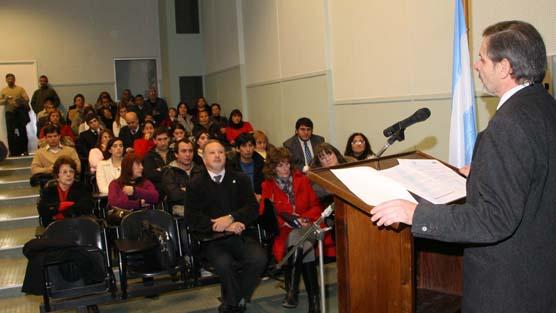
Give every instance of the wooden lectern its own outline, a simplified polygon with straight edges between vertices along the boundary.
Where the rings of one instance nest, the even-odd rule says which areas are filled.
[[[389,227],[378,227],[371,222],[370,215],[371,206],[365,203],[348,190],[342,182],[327,167],[308,172],[308,177],[334,194],[337,255],[338,295],[339,313],[389,313],[400,312],[407,313],[422,312],[432,313],[437,312],[454,313],[460,311],[461,279],[461,267],[462,246],[412,237],[409,225],[401,225],[397,228]],[[340,165],[333,168],[341,168],[359,166],[371,166],[377,169],[384,169],[397,165],[397,158],[416,159],[433,158],[421,152],[412,152],[382,158]]]

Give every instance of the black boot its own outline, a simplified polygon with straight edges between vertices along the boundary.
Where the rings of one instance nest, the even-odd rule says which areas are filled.
[[[303,263],[302,270],[303,278],[308,297],[308,301],[309,307],[308,313],[320,313],[320,293],[318,280],[317,275],[317,270],[315,262],[309,262]]]
[[[298,251],[291,256],[288,261],[288,264],[285,270],[284,275],[285,281],[286,295],[281,305],[285,308],[296,308],[298,304],[299,285],[301,273],[302,249],[298,249]]]

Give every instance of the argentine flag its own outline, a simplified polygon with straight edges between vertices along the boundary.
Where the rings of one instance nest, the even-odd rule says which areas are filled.
[[[473,79],[471,69],[465,18],[462,4],[462,0],[455,0],[455,15],[454,34],[453,57],[453,65],[451,119],[449,151],[449,163],[458,168],[471,163],[471,159],[474,145],[477,134],[475,106],[475,97]]]

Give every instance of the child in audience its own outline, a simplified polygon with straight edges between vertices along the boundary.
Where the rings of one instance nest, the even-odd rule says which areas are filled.
[[[99,134],[97,143],[95,148],[91,149],[89,152],[88,159],[91,173],[95,173],[97,165],[100,161],[104,159],[104,154],[107,149],[107,145],[110,140],[114,137],[110,129],[102,129]]]
[[[154,131],[155,129],[154,122],[149,120],[144,122],[143,129],[143,137],[135,140],[133,144],[133,147],[135,154],[142,158],[145,156],[148,151],[152,149],[155,145],[153,137]]]
[[[229,124],[225,132],[226,138],[228,142],[232,145],[234,145],[236,139],[240,134],[245,133],[253,133],[253,128],[249,122],[242,120],[242,114],[240,110],[234,109],[230,115]]]
[[[143,177],[143,166],[141,157],[132,152],[125,155],[122,161],[121,168],[121,174],[119,178],[114,180],[109,184],[108,197],[108,204],[112,207],[131,210],[135,210],[154,205],[158,202],[159,195],[153,184],[147,179]]]
[[[96,182],[98,190],[101,194],[108,194],[109,185],[113,180],[119,178],[121,173],[121,167],[124,151],[124,145],[121,139],[116,137],[109,140],[107,144],[107,148],[104,154],[104,159],[98,162],[97,166],[96,175]]]

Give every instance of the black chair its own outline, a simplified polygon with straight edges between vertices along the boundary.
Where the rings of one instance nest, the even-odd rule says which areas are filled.
[[[166,212],[159,210],[146,209],[133,212],[122,219],[120,226],[119,239],[115,240],[115,244],[119,254],[120,286],[123,300],[128,297],[128,277],[139,277],[143,278],[143,288],[136,286],[135,295],[155,295],[165,291],[187,288],[186,279],[186,273],[187,267],[181,252],[182,250],[179,231],[172,216]],[[175,260],[165,268],[151,262],[155,253],[160,249],[159,243],[141,238],[144,231],[145,221],[159,229],[167,239],[168,251],[171,260]],[[154,276],[170,275],[172,282],[161,282],[158,284],[154,284]],[[177,281],[177,273],[181,274],[181,282]]]
[[[48,258],[43,268],[45,283],[41,312],[49,312],[55,310],[87,306],[113,300],[116,296],[116,286],[114,274],[110,268],[106,248],[106,239],[104,230],[93,217],[84,217],[70,218],[52,222],[45,230],[41,238],[57,241],[72,242],[75,246],[68,249],[80,249],[76,255],[87,260],[88,264],[102,273],[102,277],[86,277],[92,270],[85,273],[78,271],[78,276],[69,281],[63,271],[70,271],[74,277],[75,271],[79,266],[76,262],[77,258],[72,258],[71,261],[53,258]]]

